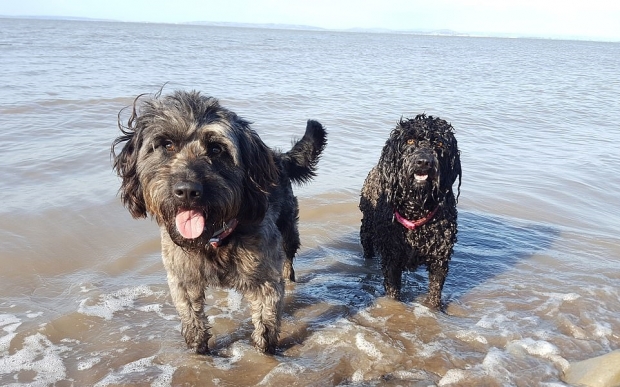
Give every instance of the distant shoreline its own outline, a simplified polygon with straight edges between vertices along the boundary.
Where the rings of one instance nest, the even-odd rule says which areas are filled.
[[[576,41],[586,41],[606,43],[620,43],[620,41],[612,40],[599,39],[583,36],[544,36],[513,33],[460,32],[448,29],[428,30],[397,30],[381,28],[365,28],[331,29],[313,26],[271,23],[249,23],[227,22],[196,21],[175,23],[165,22],[133,21],[125,21],[113,19],[105,19],[82,17],[60,16],[32,15],[18,15],[14,16],[6,15],[0,15],[0,19],[45,20],[72,21],[97,22],[124,23],[149,24],[190,25],[235,28],[254,28],[284,30],[362,33],[393,34],[409,35],[432,36],[457,37],[488,38],[525,39],[557,40]]]

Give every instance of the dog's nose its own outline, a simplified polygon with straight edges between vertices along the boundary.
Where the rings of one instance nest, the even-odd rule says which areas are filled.
[[[200,183],[192,182],[178,182],[173,187],[173,192],[176,197],[184,200],[191,201],[197,199],[201,197],[203,193],[203,188]]]
[[[416,158],[415,163],[417,167],[423,167],[430,168],[432,165],[433,161],[431,157],[421,156],[420,156]]]

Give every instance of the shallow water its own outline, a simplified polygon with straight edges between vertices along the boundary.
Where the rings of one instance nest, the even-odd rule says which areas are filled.
[[[567,363],[620,349],[620,276],[618,144],[620,137],[620,44],[608,43],[270,30],[171,25],[0,19],[0,141],[4,146],[0,217],[0,385],[208,385],[231,386],[260,385],[477,385],[560,386]],[[117,134],[116,115],[139,94],[156,92],[166,82],[165,90],[197,89],[222,99],[222,103],[250,121],[268,145],[283,149],[303,134],[306,118],[319,119],[329,130],[329,142],[314,182],[295,189],[300,199],[302,248],[295,262],[299,282],[288,285],[279,353],[275,356],[261,355],[250,346],[252,326],[247,303],[234,291],[209,289],[207,311],[213,326],[215,355],[206,357],[187,352],[180,333],[180,324],[168,292],[156,225],[148,220],[133,220],[117,198],[119,181],[112,171],[109,150]],[[403,303],[384,298],[379,263],[362,259],[358,233],[361,215],[357,207],[361,185],[398,118],[424,112],[444,118],[454,125],[462,154],[463,180],[459,202],[459,236],[443,295],[445,313],[429,310],[420,303],[428,290],[425,270],[405,274]]]

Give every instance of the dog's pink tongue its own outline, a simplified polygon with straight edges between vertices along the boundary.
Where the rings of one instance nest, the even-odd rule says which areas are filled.
[[[204,229],[205,220],[203,212],[195,210],[187,210],[183,211],[179,211],[176,217],[176,225],[177,229],[182,236],[187,239],[193,239],[199,237],[202,233]]]

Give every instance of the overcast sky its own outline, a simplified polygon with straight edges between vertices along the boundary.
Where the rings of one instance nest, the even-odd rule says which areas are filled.
[[[332,29],[365,28],[384,28],[398,30],[427,30],[448,29],[464,33],[509,34],[526,36],[582,38],[600,40],[620,41],[620,0],[382,0],[165,0],[0,0],[0,16],[61,16],[109,19],[124,21],[177,23],[197,21],[256,23],[269,23],[306,25]]]

